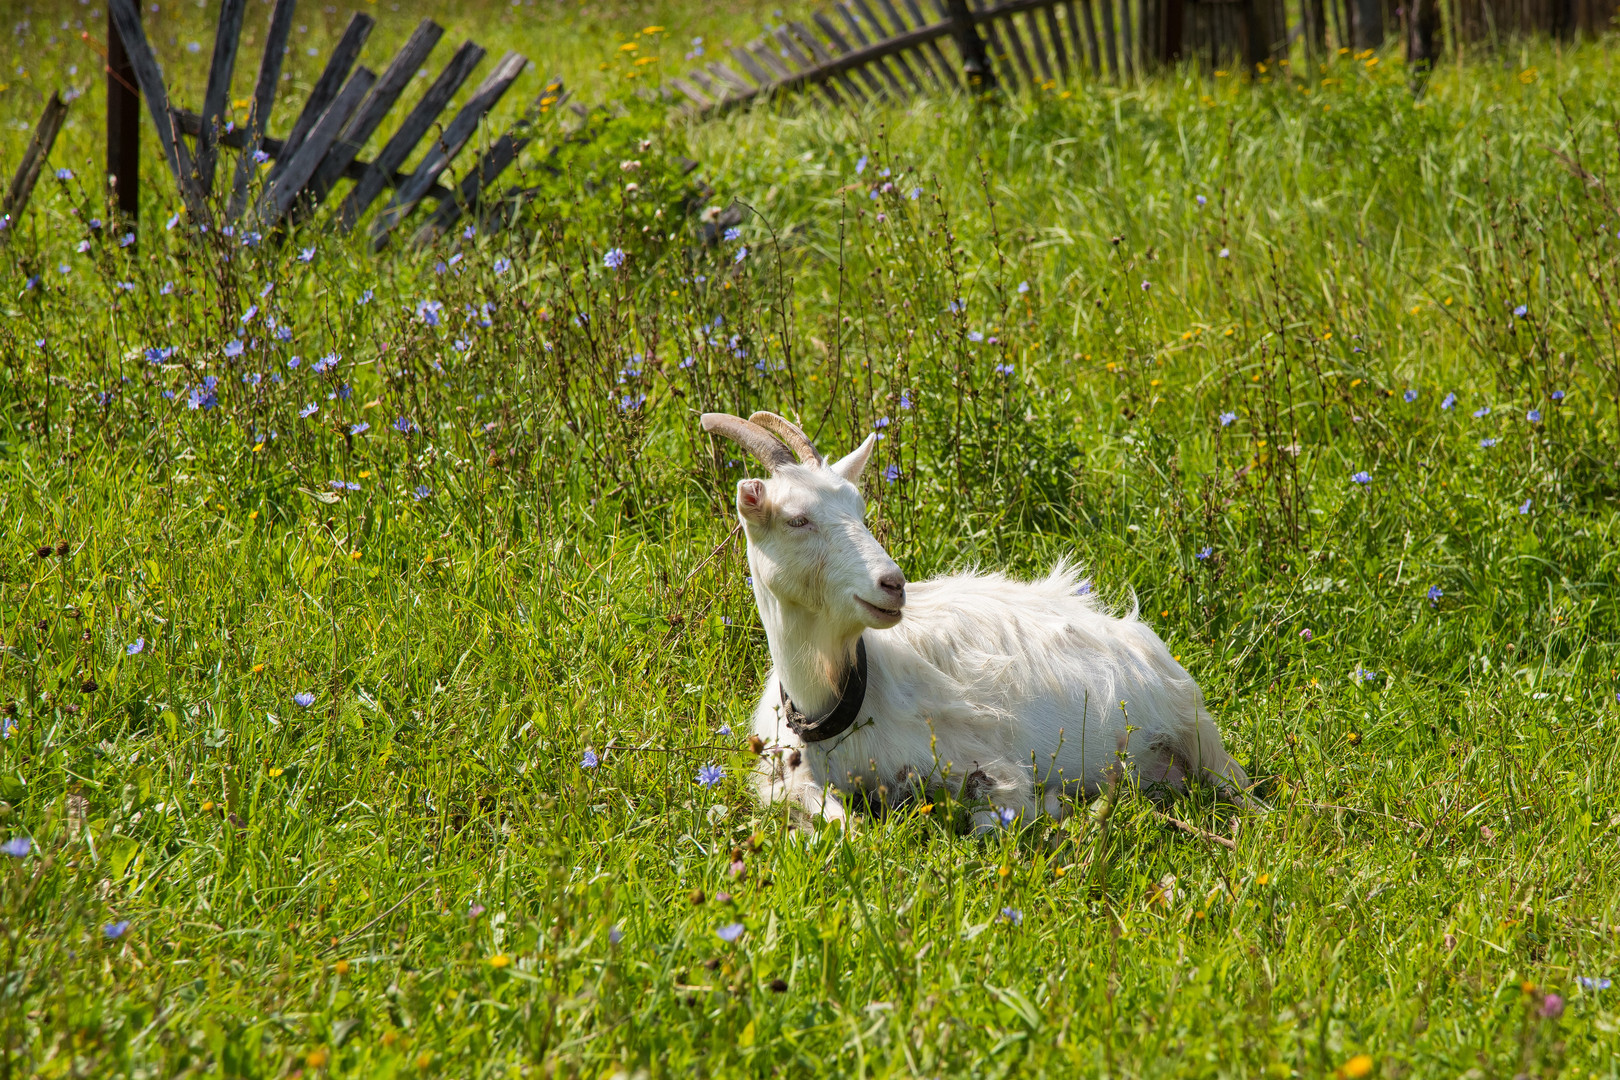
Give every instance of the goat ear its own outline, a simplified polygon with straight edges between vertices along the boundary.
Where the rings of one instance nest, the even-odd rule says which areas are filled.
[[[746,479],[739,482],[737,493],[737,507],[740,514],[746,519],[757,524],[764,522],[768,514],[766,499],[766,491],[764,482],[758,479]]]
[[[858,447],[840,460],[829,465],[830,469],[852,484],[856,484],[876,445],[878,435],[874,432]]]

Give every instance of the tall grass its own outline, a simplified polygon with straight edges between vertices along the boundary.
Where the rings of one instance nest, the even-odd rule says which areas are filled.
[[[855,116],[761,111],[698,127],[636,102],[552,178],[527,160],[542,197],[519,226],[374,258],[320,222],[287,238],[199,235],[149,183],[138,246],[122,249],[92,179],[93,131],[74,128],[6,252],[3,314],[0,827],[16,852],[0,868],[0,1067],[15,1075],[925,1074],[1614,1075],[1617,959],[1616,403],[1613,64],[1602,46],[1445,69],[1415,102],[1396,63],[1351,57],[1263,82],[1185,71],[1127,90],[1093,87],[989,105],[947,99]],[[729,503],[749,464],[699,434],[696,412],[761,408],[795,413],[827,452],[884,433],[868,486],[872,524],[912,578],[971,564],[1032,573],[1069,556],[1120,609],[1136,604],[1207,690],[1229,745],[1273,809],[1237,815],[1198,794],[1165,819],[1129,789],[1068,819],[975,839],[942,801],[806,831],[749,795],[744,725],[767,662]],[[736,201],[736,236],[700,226]],[[8,122],[36,106],[5,95]]]

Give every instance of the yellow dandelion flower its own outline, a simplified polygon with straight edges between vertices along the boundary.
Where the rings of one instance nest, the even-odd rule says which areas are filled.
[[[362,558],[362,554],[359,550],[355,550],[350,554],[351,559],[357,561]]]
[[[419,1054],[415,1060],[417,1068],[425,1070],[431,1065],[433,1059],[430,1051],[424,1051]]]
[[[329,1059],[329,1052],[323,1047],[319,1047],[309,1052],[305,1057],[305,1063],[309,1068],[318,1069],[325,1067]]]
[[[205,813],[210,812],[214,809],[215,805],[213,801],[209,800],[201,804],[200,810]]]
[[[1256,878],[1257,885],[1263,886],[1268,885],[1271,879],[1269,874],[1263,873]]]
[[[256,510],[249,513],[249,520],[256,520],[259,515],[259,511]]]
[[[655,56],[644,56],[637,59],[634,63],[638,66],[656,62],[658,61],[659,57]]]
[[[1004,879],[1010,875],[1010,867],[1006,865],[1002,865],[997,871],[998,876]]]
[[[510,956],[504,953],[498,953],[488,958],[488,962],[490,966],[496,969],[501,969],[510,965],[511,961]]]
[[[1358,1080],[1369,1075],[1373,1068],[1373,1058],[1369,1055],[1364,1053],[1353,1056],[1338,1070],[1338,1074],[1348,1080]]]
[[[619,51],[624,52],[631,52],[639,50],[639,45],[634,42],[629,42],[619,46]]]
[[[917,809],[917,814],[927,814],[931,812],[935,804],[929,803],[920,805]]]
[[[273,778],[283,775],[284,769],[280,767],[273,767],[268,771],[268,775]]]
[[[264,663],[254,664],[251,670],[254,674],[262,673],[264,670],[266,665]]]
[[[663,26],[651,25],[644,28],[641,32],[645,35],[654,35],[662,32],[666,29]]]

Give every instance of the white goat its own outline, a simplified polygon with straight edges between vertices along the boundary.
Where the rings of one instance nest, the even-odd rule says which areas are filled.
[[[758,786],[766,800],[784,797],[830,820],[846,816],[836,790],[859,791],[889,802],[946,788],[976,805],[975,824],[981,828],[1044,811],[1061,817],[1074,799],[1097,792],[1123,758],[1152,792],[1180,792],[1188,775],[1208,778],[1240,802],[1248,778],[1227,753],[1197,685],[1153,631],[1134,617],[1113,618],[1062,562],[1043,580],[1022,582],[997,574],[957,574],[911,585],[864,524],[865,503],[855,485],[876,443],[874,435],[843,459],[826,465],[801,430],[776,414],[761,412],[746,420],[727,414],[703,414],[704,430],[736,440],[771,470],[771,478],[740,480],[736,496],[756,598],[773,662],[753,723],[756,735],[778,750],[764,757]]]

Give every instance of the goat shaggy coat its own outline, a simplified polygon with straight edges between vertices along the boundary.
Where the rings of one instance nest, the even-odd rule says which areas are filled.
[[[737,508],[747,540],[754,590],[774,661],[753,719],[755,732],[768,745],[758,780],[765,799],[785,798],[830,820],[845,816],[840,790],[892,802],[945,789],[978,806],[974,820],[987,828],[1010,811],[1027,819],[1040,811],[1061,817],[1073,802],[1097,792],[1118,767],[1134,770],[1151,794],[1181,792],[1186,776],[1203,776],[1240,800],[1248,778],[1227,753],[1197,684],[1135,612],[1119,618],[1104,611],[1073,569],[1060,563],[1044,580],[1020,581],[998,574],[963,573],[910,584],[864,525],[864,503],[855,485],[874,445],[872,437],[841,461],[824,465],[802,432],[775,414],[757,413],[749,419],[705,413],[704,428],[738,440],[773,470],[770,479],[739,482]],[[835,706],[858,639],[864,641],[869,664],[865,697],[855,724],[832,738],[806,743],[787,724],[783,700],[814,716]]]

